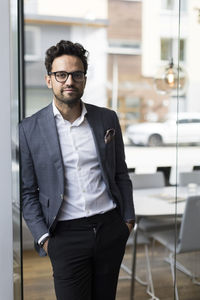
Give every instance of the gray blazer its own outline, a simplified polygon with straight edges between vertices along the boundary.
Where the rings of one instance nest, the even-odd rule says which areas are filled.
[[[52,103],[32,116],[25,119],[19,124],[20,142],[21,170],[23,216],[34,238],[36,249],[42,257],[46,252],[38,246],[37,242],[42,235],[47,232],[51,235],[56,225],[58,213],[63,201],[64,189],[64,169],[57,131],[52,105]],[[118,119],[115,112],[108,109],[95,106],[89,104],[85,104],[87,111],[86,117],[92,130],[97,151],[100,166],[105,183],[109,194],[116,203],[118,209],[125,221],[135,219],[132,195],[132,185],[128,175],[127,168],[125,161],[124,148],[121,131]],[[115,135],[105,141],[105,135],[108,129],[115,129]]]

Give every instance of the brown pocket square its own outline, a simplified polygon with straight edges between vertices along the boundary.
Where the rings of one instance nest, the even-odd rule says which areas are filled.
[[[113,138],[115,135],[115,129],[111,129],[113,128],[107,130],[104,138],[105,144],[109,143]]]

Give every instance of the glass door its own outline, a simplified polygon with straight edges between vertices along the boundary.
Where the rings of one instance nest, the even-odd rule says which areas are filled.
[[[22,221],[21,216],[20,193],[19,159],[18,129],[18,127],[20,116],[20,108],[22,112],[23,105],[20,105],[23,94],[23,67],[22,69],[23,63],[22,49],[21,38],[23,33],[21,23],[23,11],[23,1],[10,0],[10,33],[11,37],[10,41],[11,63],[11,136],[12,158],[12,204],[13,226],[13,272],[14,294],[14,300],[19,300],[23,299],[23,285],[22,258],[22,229],[21,223]]]

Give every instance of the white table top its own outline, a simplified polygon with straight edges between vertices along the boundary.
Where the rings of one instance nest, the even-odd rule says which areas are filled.
[[[178,215],[182,215],[184,211],[186,199],[188,196],[188,191],[186,187],[178,187],[177,192],[177,212],[176,210],[176,205],[175,201],[176,197],[176,187],[172,186],[173,187],[155,188],[147,189],[143,189],[133,190],[133,194],[135,209],[136,216],[170,216],[175,215],[176,211]]]

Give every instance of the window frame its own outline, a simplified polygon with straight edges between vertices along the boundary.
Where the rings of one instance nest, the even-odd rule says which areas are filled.
[[[181,38],[180,40],[176,38],[170,37],[166,36],[168,37],[160,37],[160,61],[163,62],[169,61],[173,56],[174,62],[177,61],[178,61],[178,50],[177,52],[178,47],[178,43],[183,43],[183,50],[180,51],[180,61],[181,63],[185,63],[186,61],[186,38]],[[171,57],[169,57],[165,59],[163,58],[162,60],[162,41],[165,41],[163,40],[167,40],[171,42],[171,49],[168,51],[171,52]],[[170,56],[170,53],[169,54]]]

